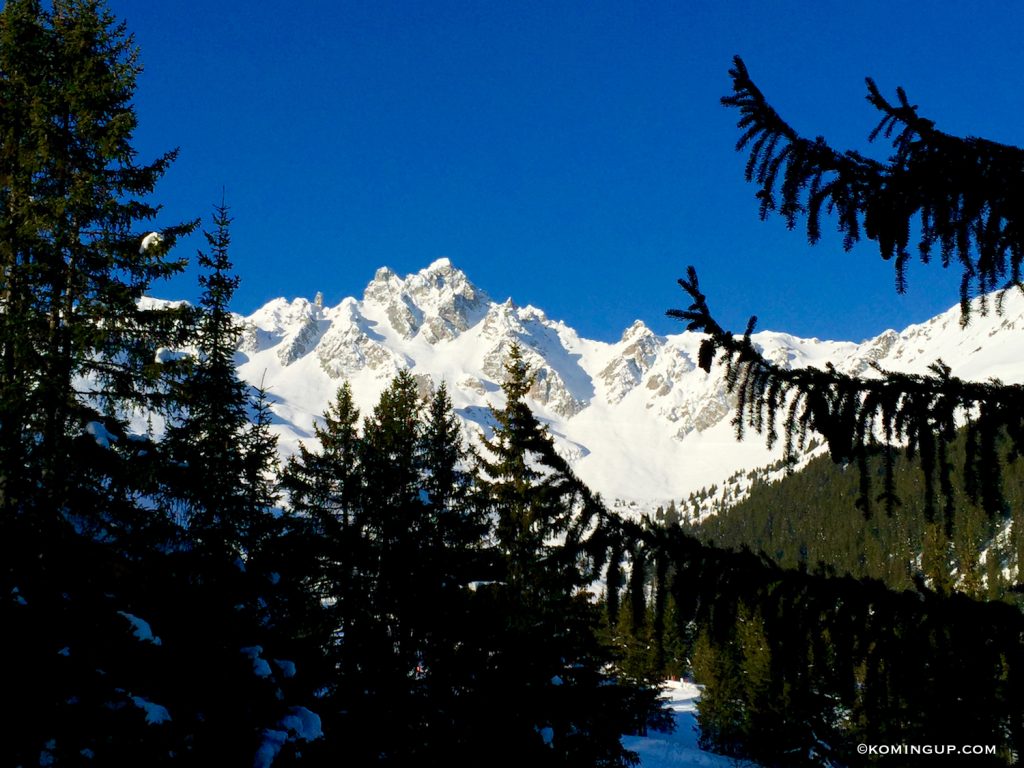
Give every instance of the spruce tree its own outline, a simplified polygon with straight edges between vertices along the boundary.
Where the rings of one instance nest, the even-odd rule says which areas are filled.
[[[323,423],[313,423],[313,436],[319,445],[318,450],[312,450],[303,443],[299,443],[298,450],[285,467],[283,485],[289,495],[289,505],[292,511],[309,519],[315,533],[327,539],[336,539],[341,531],[355,524],[354,515],[361,496],[362,480],[359,469],[358,440],[359,412],[352,397],[352,387],[346,382],[340,386],[323,417]]]
[[[125,470],[120,460],[135,456],[124,441],[112,446],[106,435],[123,435],[124,417],[132,408],[158,405],[161,394],[153,379],[160,374],[151,364],[155,348],[177,341],[175,313],[138,304],[150,283],[180,271],[182,262],[165,258],[176,237],[190,230],[192,225],[172,226],[145,240],[139,225],[156,217],[157,208],[145,200],[176,154],[171,152],[146,165],[139,165],[131,143],[136,120],[131,100],[139,67],[131,39],[98,0],[57,0],[48,7],[34,0],[17,0],[6,5],[0,18],[0,88],[3,92],[3,139],[0,154],[3,206],[2,280],[3,316],[0,433],[0,500],[9,514],[43,503],[33,515],[33,526],[59,524],[56,510],[78,510],[95,525],[96,517],[82,508],[107,492],[110,484],[90,482],[99,473],[127,490],[141,482],[140,473]],[[131,512],[103,498],[100,524]],[[84,428],[100,435],[99,440],[78,440]],[[97,458],[95,447],[114,449]]]
[[[361,512],[361,532],[371,550],[371,598],[381,631],[394,647],[402,674],[415,668],[419,662],[413,613],[418,610],[418,581],[413,574],[422,543],[430,534],[425,498],[420,494],[421,462],[422,407],[415,378],[407,371],[401,371],[382,393],[371,415],[364,420],[361,459],[366,485]]]
[[[0,587],[17,598],[0,603],[4,657],[19,659],[5,679],[5,693],[20,705],[5,726],[4,758],[14,764],[81,761],[89,753],[99,762],[155,764],[164,736],[150,731],[138,702],[161,703],[147,697],[161,666],[159,647],[142,622],[152,606],[145,593],[154,557],[174,540],[174,531],[156,502],[160,457],[151,440],[127,433],[127,417],[142,410],[163,409],[167,396],[162,367],[153,363],[158,348],[179,346],[189,333],[181,313],[141,299],[152,283],[180,271],[183,262],[167,258],[170,247],[191,225],[176,225],[146,236],[159,209],[147,200],[175,153],[141,164],[131,143],[137,119],[131,102],[140,65],[131,39],[100,2],[85,0],[11,0],[0,12],[0,327]]]
[[[491,410],[496,425],[493,436],[485,442],[486,455],[481,458],[482,486],[495,521],[495,543],[504,574],[488,591],[495,648],[485,682],[496,686],[483,694],[492,701],[492,720],[480,732],[506,745],[510,760],[548,765],[629,765],[635,757],[621,747],[620,734],[645,726],[654,711],[653,696],[646,699],[642,689],[610,675],[611,650],[599,640],[600,614],[587,588],[597,574],[585,544],[600,516],[600,506],[556,452],[551,438],[530,410],[525,399],[533,379],[518,344],[510,349],[503,386],[505,406]]]
[[[1003,461],[1014,456],[1024,441],[1021,386],[960,381],[938,360],[926,377],[881,371],[875,379],[843,375],[831,367],[788,370],[764,358],[751,339],[755,318],[740,337],[716,323],[692,266],[680,284],[692,300],[688,309],[668,312],[705,336],[697,362],[706,371],[720,355],[739,408],[734,424],[740,437],[748,427],[765,434],[769,445],[783,439],[788,461],[819,432],[836,462],[859,464],[856,494],[864,518],[856,525],[844,514],[837,487],[802,547],[788,541],[793,531],[792,499],[776,498],[757,519],[736,519],[732,527],[711,522],[710,535],[731,534],[736,546],[760,536],[771,545],[770,556],[788,560],[788,572],[749,552],[730,553],[699,544],[681,532],[622,525],[627,538],[669,558],[674,570],[671,591],[678,620],[697,629],[693,669],[706,685],[700,707],[703,738],[710,746],[772,765],[856,763],[857,744],[940,742],[950,731],[999,748],[988,764],[1015,765],[1022,737],[1019,675],[1024,668],[1020,610],[1000,603],[982,603],[950,591],[952,563],[975,570],[976,559],[965,552],[1006,518]],[[919,116],[901,89],[891,104],[869,80],[868,99],[883,115],[872,137],[892,138],[894,151],[885,163],[799,136],[769,105],[738,58],[732,73],[735,92],[722,102],[740,110],[740,149],[749,148],[747,178],[757,184],[762,218],[778,210],[791,226],[806,218],[808,240],[818,242],[822,216],[835,215],[848,248],[861,239],[873,240],[895,267],[898,290],[904,291],[911,233],[918,233],[918,253],[926,262],[937,249],[943,265],[960,264],[962,320],[970,321],[970,292],[1020,289],[1022,150],[979,139],[950,137]],[[912,580],[914,591],[895,592],[874,580],[830,577],[829,563],[810,573],[825,550],[816,539],[824,537],[854,565],[850,570],[881,575],[892,584]],[[953,462],[963,465],[965,514],[957,510]],[[902,453],[920,469],[916,481],[900,487]],[[981,311],[999,311],[999,295],[979,301]],[[954,441],[963,422],[966,426],[962,462]],[[961,572],[961,584],[978,591],[978,577]],[[928,539],[923,558],[915,559],[910,546]],[[870,513],[882,504],[894,517],[884,521]],[[911,559],[927,575],[924,579],[906,568]],[[901,511],[918,499],[921,516]],[[972,513],[974,504],[987,517],[988,529]]]
[[[369,761],[372,754],[365,742],[367,723],[362,717],[362,658],[375,651],[369,625],[369,553],[361,528],[360,508],[364,488],[358,427],[360,415],[348,383],[342,383],[321,419],[313,425],[317,448],[301,443],[284,468],[281,485],[287,496],[286,530],[280,545],[288,551],[287,564],[282,566],[283,576],[301,584],[301,590],[315,601],[306,616],[309,641],[320,658],[315,662],[322,685],[320,714],[325,718],[325,730],[334,734],[334,743]],[[327,760],[335,754],[333,745],[324,745]]]
[[[480,671],[487,668],[490,647],[481,625],[477,585],[494,578],[495,558],[489,540],[491,528],[447,388],[443,381],[434,392],[426,408],[421,438],[422,454],[421,492],[426,506],[427,523],[416,568],[424,607],[419,633],[422,640],[423,658],[420,695],[423,707],[429,714],[420,737],[423,747],[418,756],[425,759],[467,761],[479,754],[473,744],[472,725],[486,707],[479,690]]]
[[[251,534],[259,528],[258,518],[267,511],[265,506],[251,504],[245,488],[252,462],[265,463],[273,454],[275,445],[252,445],[254,456],[247,456],[246,438],[251,427],[248,414],[254,400],[248,384],[239,378],[234,364],[240,329],[228,306],[240,279],[233,273],[229,255],[231,219],[223,202],[214,208],[213,231],[204,233],[210,251],[198,253],[198,263],[204,271],[198,279],[202,288],[195,325],[194,358],[174,390],[177,408],[167,429],[165,442],[174,470],[169,479],[173,494],[181,498],[181,518],[193,540],[208,548],[220,548],[234,556],[246,556],[253,543]]]
[[[459,420],[454,411],[446,384],[442,382],[434,392],[427,407],[422,438],[423,487],[431,521],[429,533],[434,537],[435,546],[456,551],[471,549],[479,544],[485,527],[471,502],[472,478],[468,468],[468,455],[462,439]]]

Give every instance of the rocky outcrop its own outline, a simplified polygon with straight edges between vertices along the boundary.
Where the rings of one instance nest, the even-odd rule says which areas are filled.
[[[372,337],[365,320],[359,313],[354,300],[347,299],[336,311],[330,327],[323,335],[315,351],[322,368],[331,378],[338,378],[368,368],[376,373],[378,378],[389,378],[410,365],[404,356],[388,348],[380,337]]]
[[[652,367],[657,358],[662,345],[657,336],[644,325],[642,321],[637,320],[625,331],[617,346],[622,349],[601,372],[598,378],[604,386],[606,399],[613,404],[620,401],[642,381],[644,376]]]

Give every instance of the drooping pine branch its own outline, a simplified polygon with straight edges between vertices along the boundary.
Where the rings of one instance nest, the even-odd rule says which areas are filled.
[[[824,437],[834,462],[856,461],[861,469],[861,497],[858,504],[869,514],[872,498],[866,458],[870,450],[882,446],[885,454],[883,488],[878,498],[890,513],[898,502],[894,494],[892,454],[900,448],[910,457],[920,456],[925,486],[924,500],[926,516],[933,519],[939,496],[943,497],[947,518],[952,491],[947,450],[959,424],[968,423],[968,450],[965,468],[970,496],[981,501],[991,515],[1001,509],[1000,478],[1003,459],[999,456],[998,434],[1005,431],[1012,446],[1024,439],[1024,387],[994,381],[970,382],[951,376],[950,369],[938,360],[927,375],[891,372],[875,367],[878,378],[859,378],[839,372],[833,366],[786,369],[764,358],[752,340],[755,317],[740,338],[722,328],[712,315],[693,267],[688,267],[688,276],[678,282],[693,301],[686,310],[669,310],[668,316],[687,322],[687,330],[708,334],[699,347],[699,365],[707,372],[720,353],[728,389],[737,399],[737,411],[733,423],[740,438],[747,426],[764,435],[770,448],[777,441],[779,427],[783,428],[785,457],[790,462],[806,444],[809,431]],[[935,493],[934,478],[939,478],[939,494]]]
[[[963,323],[969,319],[971,290],[983,295],[995,289],[1022,288],[1021,265],[1024,260],[1024,149],[973,137],[961,138],[936,130],[932,121],[919,116],[900,87],[895,105],[884,98],[873,80],[867,79],[868,101],[884,115],[868,138],[891,138],[895,152],[884,164],[853,151],[839,152],[828,145],[823,138],[804,139],[777,114],[751,79],[743,61],[737,56],[731,69],[734,93],[721,99],[724,105],[740,109],[738,150],[748,150],[747,180],[757,183],[762,219],[774,210],[782,214],[791,229],[805,216],[808,240],[813,244],[820,239],[822,213],[835,215],[847,249],[863,238],[877,242],[882,258],[894,260],[897,291],[905,291],[911,232],[916,229],[919,259],[928,263],[937,245],[944,268],[956,259],[962,271],[960,295]]]

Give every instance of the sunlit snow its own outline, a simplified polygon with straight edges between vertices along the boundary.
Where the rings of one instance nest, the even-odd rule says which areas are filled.
[[[141,254],[153,247],[158,247],[163,242],[163,238],[161,234],[157,232],[152,232],[143,237],[140,245],[139,252]]]
[[[360,299],[348,297],[332,308],[304,299],[276,299],[242,320],[245,328],[239,354],[242,377],[272,392],[273,428],[285,457],[313,436],[313,427],[343,382],[348,381],[362,414],[370,413],[381,391],[399,370],[409,370],[425,392],[444,381],[469,439],[491,430],[490,406],[502,406],[503,362],[512,343],[519,342],[538,377],[529,402],[579,476],[621,512],[644,512],[745,471],[774,463],[781,457],[781,445],[769,451],[762,436],[751,434],[737,443],[733,424],[734,398],[726,393],[721,365],[706,373],[696,366],[702,336],[688,332],[659,337],[638,320],[614,343],[581,338],[573,329],[536,308],[494,301],[445,258],[403,279],[389,269],[379,269]],[[981,381],[996,375],[1008,383],[1020,381],[1022,370],[1014,353],[1024,342],[1024,295],[1007,293],[1004,316],[976,312],[968,329],[960,328],[959,307],[898,333],[892,330],[860,343],[800,338],[768,330],[753,335],[754,342],[770,359],[791,367],[835,365],[842,372],[873,376],[872,362],[886,369],[924,373],[940,357],[960,376]],[[1000,334],[1003,343],[990,343],[993,334]]]

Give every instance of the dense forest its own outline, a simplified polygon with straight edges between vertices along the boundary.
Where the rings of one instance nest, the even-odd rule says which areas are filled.
[[[233,364],[241,330],[228,308],[240,279],[233,271],[230,208],[221,200],[204,230],[199,301],[194,306],[145,298],[154,285],[185,268],[174,244],[201,222],[158,227],[154,194],[175,153],[143,163],[132,145],[138,54],[126,29],[96,0],[9,0],[0,14],[0,617],[8,710],[0,752],[3,765],[474,765],[489,755],[508,765],[621,766],[636,763],[619,737],[670,723],[658,702],[658,680],[691,673],[706,686],[699,708],[705,745],[770,765],[859,765],[858,743],[980,744],[994,747],[978,764],[1013,765],[1024,742],[1024,619],[1000,580],[997,597],[959,583],[881,581],[820,573],[797,562],[714,548],[674,525],[620,520],[578,480],[526,403],[532,374],[515,346],[508,354],[493,431],[479,448],[465,445],[444,383],[424,397],[411,374],[398,373],[370,413],[359,413],[344,383],[316,428],[316,439],[280,466],[266,392],[241,382]],[[898,398],[878,421],[852,381],[824,383],[805,418],[796,392],[787,440],[815,430],[858,466],[857,499],[871,491],[869,451],[856,449],[902,410]],[[767,402],[773,417],[789,383],[712,320],[693,273],[683,283],[695,301],[684,317],[709,334],[705,368],[720,351],[743,393],[740,415],[771,428],[755,403]],[[922,518],[950,532],[956,557],[965,557],[975,514],[953,515],[955,438],[933,441],[903,417],[894,433],[922,456]],[[1002,464],[986,465],[1001,429],[1012,447],[1021,444],[1013,399],[992,385],[964,437],[965,492],[986,510],[1015,498],[989,485]],[[883,507],[916,491],[899,483],[895,459],[882,452]],[[936,378],[955,401],[957,382],[939,371]]]
[[[1019,601],[1020,593],[1012,590],[1024,551],[1022,511],[1024,507],[1024,468],[1019,461],[1008,463],[1003,472],[1002,508],[991,516],[966,489],[962,469],[965,435],[961,433],[951,446],[953,506],[949,521],[927,520],[921,497],[920,462],[898,454],[893,457],[893,487],[900,502],[898,513],[863,516],[855,506],[860,486],[855,466],[833,463],[827,456],[816,457],[805,468],[771,482],[755,481],[746,498],[686,528],[704,542],[732,549],[746,548],[763,553],[782,566],[883,581],[894,590],[912,589],[919,582],[939,592],[958,591],[977,598]],[[877,455],[868,460],[868,471],[882,477],[884,457]]]

